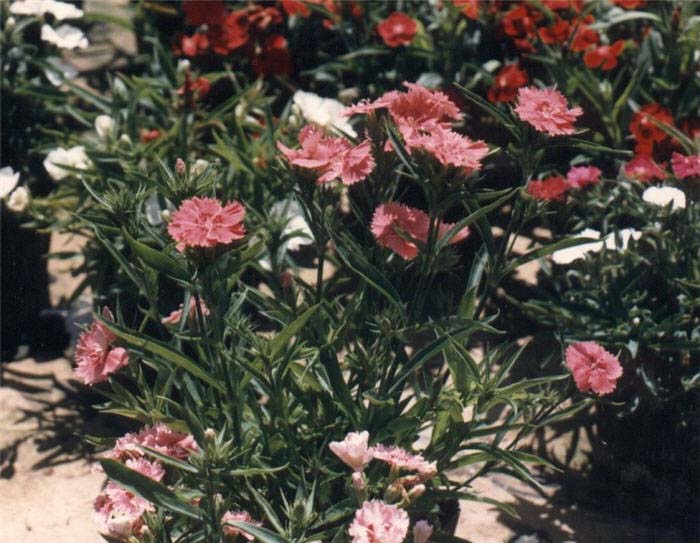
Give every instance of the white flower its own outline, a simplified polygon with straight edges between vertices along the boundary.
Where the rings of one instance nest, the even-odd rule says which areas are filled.
[[[43,163],[46,170],[54,181],[60,181],[72,174],[60,166],[68,166],[79,169],[87,169],[90,163],[89,159],[85,152],[84,146],[75,146],[69,149],[58,148],[49,152]]]
[[[671,187],[649,187],[644,192],[642,196],[643,200],[654,205],[664,207],[672,203],[672,210],[683,209],[686,207],[686,196],[681,190]]]
[[[20,186],[15,189],[10,196],[7,202],[8,208],[14,212],[21,213],[26,210],[29,205],[31,197],[29,190],[25,186]]]
[[[178,75],[182,75],[186,73],[190,68],[191,64],[189,60],[187,59],[180,59],[178,61],[176,70]]]
[[[42,40],[53,44],[62,49],[84,49],[88,47],[88,42],[87,38],[79,28],[66,24],[62,25],[55,30],[50,26],[44,23],[41,29],[41,38]]]
[[[335,99],[325,98],[319,96],[313,93],[302,91],[296,91],[293,97],[293,108],[296,113],[300,115],[307,121],[325,128],[334,128],[347,135],[355,138],[357,134],[350,124],[347,118],[341,115],[346,108],[342,103]]]
[[[114,120],[110,116],[106,115],[98,115],[95,120],[95,128],[99,137],[103,139],[107,139],[111,136],[114,126]]]
[[[627,250],[630,239],[639,240],[643,233],[633,228],[626,228],[617,232],[617,237],[614,231],[606,236],[605,235],[604,241],[606,249],[611,250],[619,250],[623,251]]]
[[[83,17],[83,11],[71,4],[54,0],[17,0],[10,5],[10,12],[16,15],[28,15],[41,16],[45,13],[51,13],[56,20],[74,19]]]
[[[304,245],[308,245],[313,243],[312,232],[304,217],[302,209],[298,202],[292,199],[286,199],[273,204],[270,210],[270,217],[280,220],[286,220],[286,224],[281,234],[284,237],[288,236],[295,232],[294,236],[286,240],[286,250],[293,251],[297,251]]]
[[[69,80],[76,77],[78,73],[77,69],[57,56],[47,57],[45,62],[51,66],[48,68],[44,69],[44,74],[52,85],[56,87],[60,86],[66,78]]]
[[[552,260],[556,263],[562,265],[569,264],[579,259],[584,258],[587,254],[597,252],[601,250],[603,246],[603,242],[590,242],[554,251],[552,255]],[[589,238],[600,239],[601,233],[592,229],[585,229],[575,236],[577,238]]]
[[[209,161],[202,159],[197,159],[191,167],[191,174],[197,176],[202,174],[206,169],[209,165]]]
[[[129,145],[133,144],[132,143],[131,139],[128,134],[124,133],[123,135],[122,133],[119,139],[120,142]]]
[[[4,198],[13,191],[14,188],[16,187],[19,180],[20,174],[19,172],[14,172],[12,168],[7,166],[0,169],[0,198]]]

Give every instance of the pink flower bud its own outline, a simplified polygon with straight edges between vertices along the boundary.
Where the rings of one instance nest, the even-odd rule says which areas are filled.
[[[177,158],[175,165],[176,172],[180,175],[184,175],[186,171],[186,165],[184,161],[180,158]]]
[[[415,525],[413,531],[413,543],[426,543],[428,539],[432,536],[434,529],[428,522],[424,520],[419,520]]]

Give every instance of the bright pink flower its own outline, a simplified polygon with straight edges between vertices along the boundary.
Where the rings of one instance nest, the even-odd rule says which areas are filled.
[[[432,525],[424,520],[418,520],[413,529],[413,543],[427,543],[428,539],[432,536],[434,529]]]
[[[527,192],[537,199],[548,201],[563,201],[566,193],[570,186],[566,178],[559,176],[551,176],[541,180],[533,180],[528,183],[527,188]]]
[[[260,522],[254,520],[248,512],[244,511],[226,511],[222,517],[221,521],[223,526],[223,530],[226,536],[233,537],[241,535],[250,541],[252,541],[255,537],[240,529],[226,524],[230,522],[244,522],[256,526],[262,526]]]
[[[577,388],[583,392],[592,391],[600,395],[611,393],[615,389],[617,379],[622,376],[623,371],[618,359],[597,343],[588,341],[570,345],[566,350],[566,364],[573,374]]]
[[[361,508],[357,510],[354,519],[349,528],[349,533],[353,543],[402,543],[408,531],[409,525],[409,516],[405,511],[393,505],[389,505],[379,500],[365,501]]]
[[[599,182],[602,171],[595,166],[581,166],[579,167],[572,167],[567,174],[567,181],[570,186],[574,188],[581,189],[587,186],[596,184]]]
[[[183,304],[179,304],[179,309],[173,311],[166,317],[160,320],[163,324],[175,326],[179,325],[183,316]],[[188,313],[188,320],[191,322],[196,322],[197,316],[195,297],[191,296],[189,300]],[[206,316],[210,314],[210,310],[206,305],[203,300],[200,299],[200,309],[202,316]]]
[[[185,459],[198,450],[198,446],[192,435],[186,434],[172,430],[163,423],[158,423],[152,426],[145,427],[137,433],[128,433],[117,440],[114,447],[110,453],[110,457],[120,460],[144,456],[144,451],[141,446],[149,447],[163,454],[180,459]]]
[[[127,350],[120,347],[112,348],[111,346],[118,337],[108,330],[106,326],[99,321],[95,321],[88,331],[81,333],[78,339],[75,357],[77,364],[74,373],[84,384],[89,385],[105,381],[110,375],[128,364],[129,359]],[[106,306],[102,312],[104,318],[113,321],[113,315]]]
[[[654,179],[663,180],[667,177],[667,175],[663,168],[656,163],[650,156],[644,155],[638,155],[624,165],[624,172],[627,177],[631,179],[635,179],[641,182],[648,182]]]
[[[370,462],[372,458],[372,453],[368,445],[369,434],[366,430],[360,433],[354,432],[348,433],[342,441],[334,441],[329,444],[331,451],[356,472],[361,472],[366,464]]]
[[[437,472],[436,464],[433,462],[428,462],[421,454],[413,454],[400,447],[393,446],[378,445],[372,448],[372,452],[373,458],[384,462],[390,465],[393,470],[400,470],[415,471],[425,478],[432,478]]]
[[[575,132],[574,122],[583,112],[580,107],[569,109],[565,96],[555,89],[539,89],[532,87],[518,89],[518,104],[515,110],[521,120],[528,122],[538,131],[547,133],[553,136],[571,134]]]
[[[137,534],[143,523],[141,517],[144,512],[154,510],[154,506],[147,500],[130,492],[114,482],[110,481],[103,492],[94,500],[94,516],[99,526],[100,531],[115,538],[125,539],[132,535]],[[156,481],[161,481],[165,473],[163,466],[157,461],[149,461],[143,458],[126,460],[126,466],[139,473]]]
[[[481,168],[481,161],[489,152],[488,146],[481,140],[473,141],[467,137],[440,126],[434,126],[427,132],[418,134],[411,140],[406,141],[408,149],[423,149],[435,157],[438,161],[447,166],[462,168],[468,173],[472,172]]]
[[[401,12],[395,12],[377,25],[377,31],[380,36],[386,45],[393,48],[403,45],[409,45],[415,36],[418,28],[416,21],[407,15]]]
[[[372,220],[371,229],[379,244],[392,250],[408,261],[418,256],[419,249],[416,242],[426,243],[429,234],[430,224],[429,216],[423,211],[394,202],[390,202],[377,207]],[[442,238],[454,225],[450,223],[441,222],[438,223],[437,234],[438,239]],[[451,244],[456,243],[466,238],[469,234],[469,229],[466,227],[461,230],[450,240]]]
[[[694,155],[686,156],[679,154],[681,153],[673,152],[671,160],[671,165],[675,176],[681,179],[689,177],[700,177],[700,155]]]
[[[172,219],[168,226],[168,231],[171,237],[178,242],[176,248],[183,253],[187,247],[214,247],[220,244],[228,244],[234,241],[242,239],[245,235],[245,229],[243,223],[246,212],[245,208],[238,202],[234,201],[227,203],[224,207],[217,199],[206,197],[194,197],[182,202],[178,210],[172,214]]]
[[[351,185],[366,178],[374,170],[375,162],[371,152],[371,144],[368,139],[353,148],[348,140],[338,137],[326,137],[321,129],[312,125],[307,125],[299,132],[299,141],[301,148],[297,150],[291,149],[278,142],[277,146],[289,163],[300,167],[314,170],[319,174],[318,183],[324,183],[339,178],[345,185]]]

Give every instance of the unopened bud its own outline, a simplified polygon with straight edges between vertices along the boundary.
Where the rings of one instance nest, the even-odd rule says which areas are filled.
[[[409,500],[413,500],[418,498],[423,495],[426,489],[425,485],[421,484],[419,484],[415,486],[408,492],[408,496]]]
[[[5,26],[5,30],[9,32],[10,31],[16,26],[16,19],[13,17],[9,17],[6,21]]]
[[[212,441],[216,438],[217,434],[215,430],[211,428],[206,428],[204,432],[204,436],[205,440],[210,441]]]
[[[355,489],[359,492],[365,491],[366,485],[363,474],[360,472],[353,472],[352,477],[352,484]]]
[[[171,218],[171,211],[166,209],[161,212],[161,216],[164,222],[169,222]]]
[[[183,159],[178,157],[175,163],[175,168],[176,172],[180,175],[184,175],[186,171],[186,165]]]
[[[387,489],[385,493],[384,500],[388,503],[395,503],[403,501],[406,496],[406,492],[403,486],[395,482],[394,481]]]
[[[128,145],[132,145],[132,141],[128,134],[122,134],[119,139],[119,141]]]

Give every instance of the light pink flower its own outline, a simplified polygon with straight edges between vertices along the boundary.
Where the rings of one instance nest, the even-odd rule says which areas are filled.
[[[567,174],[567,181],[569,185],[574,188],[581,189],[585,188],[587,186],[597,184],[599,181],[602,173],[600,169],[594,166],[582,166],[578,167],[572,167]]]
[[[160,320],[162,323],[168,325],[177,326],[181,322],[183,315],[183,304],[179,304],[179,309],[173,311],[166,317]],[[188,313],[188,320],[191,322],[196,322],[197,317],[195,297],[191,296],[189,300]],[[206,316],[210,314],[210,311],[202,299],[200,299],[200,309],[202,316]]]
[[[254,540],[254,536],[238,528],[225,524],[231,522],[244,522],[252,525],[259,526],[263,525],[259,522],[254,520],[248,512],[244,511],[226,511],[221,520],[224,532],[226,536],[233,537],[241,535],[250,541]]]
[[[186,434],[172,430],[162,422],[155,425],[145,427],[137,433],[128,433],[117,440],[114,447],[110,453],[110,457],[120,460],[142,457],[144,453],[140,446],[149,447],[163,454],[180,459],[185,459],[198,450],[198,446],[192,435]]]
[[[437,472],[437,468],[435,462],[428,462],[421,454],[413,454],[400,447],[394,446],[378,445],[372,448],[372,452],[373,458],[385,462],[390,465],[393,470],[399,470],[416,471],[424,478],[432,478]]]
[[[700,177],[700,155],[695,155],[685,156],[678,153],[674,152],[671,159],[671,165],[675,176],[681,179],[689,177]]]
[[[182,202],[178,210],[172,214],[172,219],[168,226],[169,235],[177,242],[176,248],[183,253],[187,247],[214,247],[220,244],[228,244],[234,241],[242,239],[245,235],[245,229],[243,223],[246,212],[245,208],[239,202],[233,201],[223,206],[217,199],[206,197],[194,197]]]
[[[515,110],[520,119],[531,124],[537,130],[553,136],[571,134],[575,132],[574,122],[583,112],[580,107],[569,109],[567,101],[563,94],[554,89],[538,89],[534,87],[527,87],[518,89],[518,104]]]
[[[406,139],[407,147],[411,150],[415,148],[424,150],[434,156],[438,161],[447,166],[464,168],[468,174],[481,168],[481,161],[489,152],[488,146],[481,140],[473,141],[469,138],[444,127],[436,125],[427,132],[420,132],[410,140]]]
[[[128,364],[129,359],[127,350],[121,347],[111,348],[118,337],[108,330],[106,326],[98,321],[94,321],[89,330],[80,334],[77,343],[75,357],[77,364],[74,373],[84,384],[89,385],[105,381],[110,375]],[[102,312],[104,318],[113,321],[113,315],[106,306]]]
[[[94,500],[94,516],[99,526],[100,531],[113,537],[124,539],[138,532],[143,523],[141,517],[145,511],[154,511],[154,505],[147,500],[130,492],[111,480],[103,492]],[[126,465],[139,473],[156,481],[161,481],[165,473],[163,466],[157,461],[149,461],[143,458],[127,459]]]
[[[373,216],[371,227],[372,232],[379,244],[388,248],[409,261],[418,255],[419,248],[416,242],[426,243],[429,234],[430,222],[429,216],[425,212],[394,202],[390,202],[377,207]],[[442,221],[438,223],[437,234],[439,240],[455,225]],[[466,226],[450,239],[450,244],[456,243],[466,238],[469,234],[469,230]]]
[[[356,511],[355,517],[349,528],[349,532],[353,543],[402,543],[406,536],[409,526],[409,515],[403,510],[378,500],[364,502],[361,508]]]
[[[366,178],[374,170],[375,162],[371,152],[371,143],[367,139],[354,148],[347,139],[336,137],[327,137],[320,128],[313,125],[307,125],[299,132],[299,141],[301,148],[297,150],[290,149],[278,141],[277,146],[290,164],[316,171],[319,175],[318,182],[323,183],[339,178],[345,185],[351,185]]]
[[[659,165],[650,157],[646,155],[637,155],[630,161],[625,164],[624,169],[625,176],[631,179],[635,179],[641,182],[648,182],[655,179],[660,180],[664,180],[667,176],[667,175],[663,168]]]
[[[369,434],[366,430],[362,432],[352,432],[347,434],[343,441],[336,441],[330,442],[329,447],[333,453],[356,472],[361,472],[366,464],[370,462],[372,458],[372,453],[368,445]]]
[[[592,391],[600,395],[611,393],[615,389],[617,379],[622,376],[623,371],[618,359],[597,343],[589,341],[570,345],[566,350],[566,365],[572,371],[577,388],[583,392]]]
[[[432,535],[434,530],[431,524],[424,520],[418,520],[414,526],[413,531],[413,543],[426,543]]]

